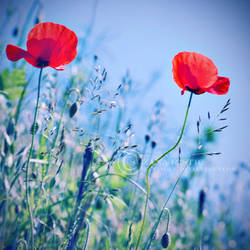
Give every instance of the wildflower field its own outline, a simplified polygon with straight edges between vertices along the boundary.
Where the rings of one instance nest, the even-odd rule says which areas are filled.
[[[225,134],[231,123],[228,117],[236,100],[232,100],[231,87],[238,84],[230,70],[221,66],[226,59],[219,53],[223,46],[218,42],[215,54],[210,51],[209,41],[203,46],[209,49],[203,49],[195,42],[192,48],[176,46],[162,67],[167,67],[169,92],[164,93],[164,99],[156,97],[157,101],[148,95],[158,96],[154,88],[162,75],[156,73],[145,82],[139,82],[135,71],[124,67],[123,73],[117,78],[111,75],[116,72],[105,59],[109,53],[102,57],[104,49],[99,50],[106,42],[102,35],[96,35],[94,21],[99,6],[103,5],[102,1],[88,1],[88,12],[94,13],[85,27],[74,28],[78,21],[72,12],[65,7],[63,14],[71,13],[71,24],[58,18],[47,15],[49,1],[26,1],[27,7],[23,10],[19,1],[1,1],[0,36],[0,146],[0,249],[144,249],[249,249],[250,239],[250,218],[248,214],[250,165],[244,158],[238,159],[236,164],[219,166],[217,160],[226,161],[220,141],[226,140]],[[207,110],[203,101],[210,99],[211,110]],[[240,150],[240,145],[232,140],[234,151]],[[83,5],[77,1],[76,8],[81,9]],[[61,1],[62,5],[70,1]],[[151,7],[160,3],[154,2]],[[212,104],[216,99],[216,107]]]

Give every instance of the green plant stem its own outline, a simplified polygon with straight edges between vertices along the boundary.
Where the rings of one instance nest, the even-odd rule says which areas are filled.
[[[191,103],[193,93],[191,92],[186,112],[184,121],[181,132],[179,138],[174,146],[167,151],[154,161],[151,163],[147,169],[146,174],[146,178],[147,192],[145,204],[144,210],[143,219],[139,235],[136,245],[136,250],[138,249],[143,231],[146,217],[146,213],[148,204],[150,188],[149,179],[149,173],[150,169],[164,157],[176,148],[179,144],[182,138],[186,124],[189,111]]]
[[[165,208],[165,205],[164,208],[167,212],[167,217],[168,217],[167,221],[166,234],[168,231],[170,219],[170,212],[168,208]]]
[[[88,219],[85,219],[86,223],[86,228],[87,226],[86,233],[86,238],[84,242],[84,244],[82,250],[86,250],[88,244],[90,229],[90,227]]]
[[[32,153],[34,143],[34,139],[36,130],[36,121],[37,117],[38,109],[40,94],[40,88],[42,73],[43,67],[42,67],[39,74],[38,86],[37,97],[36,105],[35,110],[34,119],[32,127],[32,139],[28,157],[26,168],[25,177],[26,198],[29,216],[29,220],[31,231],[31,244],[32,250],[34,249],[34,237],[33,233],[34,229],[32,212],[31,205],[30,207],[29,192],[28,178],[29,170],[29,165]]]
[[[176,187],[184,172],[188,165],[187,163],[184,168],[183,168],[176,181],[166,201],[163,206],[161,211],[158,217],[157,221],[154,226],[152,230],[152,234],[151,232],[149,243],[147,248],[145,249],[149,249],[152,241],[154,237],[154,236],[159,224],[164,211]],[[169,211],[167,208],[168,214],[168,222],[166,232],[168,232],[168,230],[170,215]]]

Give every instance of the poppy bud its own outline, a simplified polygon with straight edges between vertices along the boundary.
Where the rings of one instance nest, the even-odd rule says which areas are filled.
[[[156,147],[157,143],[154,141],[152,141],[151,144],[152,149],[154,149]]]
[[[20,211],[21,210],[19,206],[17,205],[15,205],[15,212],[17,215]]]
[[[35,23],[36,24],[40,23],[40,19],[41,18],[37,17],[36,16],[34,24]]]
[[[162,237],[161,242],[162,248],[168,248],[168,247],[171,243],[171,238],[169,233],[164,233],[164,235]]]
[[[145,135],[145,142],[148,143],[150,139],[150,137],[147,133],[147,135]]]
[[[140,169],[142,162],[142,156],[139,155],[137,161],[137,169]]]
[[[33,123],[30,129],[30,134],[34,134],[32,133],[36,134],[37,130],[38,132],[39,126],[37,122],[34,124]]]
[[[33,171],[31,175],[34,180],[35,178],[36,180],[37,176]]]
[[[203,213],[204,206],[206,195],[205,191],[203,190],[201,190],[199,194],[199,200],[198,213],[198,217],[201,217]]]
[[[13,37],[16,37],[17,36],[19,31],[18,28],[19,27],[15,27],[12,32]]]
[[[77,104],[75,103],[73,103],[70,108],[69,113],[71,119],[75,114],[77,111]]]
[[[12,135],[14,133],[15,129],[14,125],[12,120],[10,120],[7,127],[6,131],[8,135]]]
[[[102,203],[101,199],[99,199],[96,201],[95,207],[98,211],[99,210],[102,208]]]
[[[9,145],[6,139],[4,139],[4,154],[7,154],[9,149]]]

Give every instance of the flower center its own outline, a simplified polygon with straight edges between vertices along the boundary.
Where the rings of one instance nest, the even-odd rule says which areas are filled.
[[[185,86],[186,89],[191,92],[197,94],[199,94],[201,90],[201,88],[192,89],[187,86]]]
[[[38,67],[45,67],[49,65],[49,61],[47,60],[42,59],[44,58],[39,57],[38,59],[37,57],[36,63]]]

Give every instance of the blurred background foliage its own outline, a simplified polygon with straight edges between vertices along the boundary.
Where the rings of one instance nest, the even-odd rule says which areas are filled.
[[[42,81],[42,94],[36,128],[35,145],[32,155],[29,181],[31,204],[33,213],[35,245],[39,249],[134,249],[141,223],[143,207],[145,200],[145,171],[151,161],[175,142],[181,124],[171,124],[171,116],[166,123],[165,116],[169,114],[163,99],[150,104],[150,109],[146,112],[138,107],[133,107],[134,99],[140,97],[143,103],[148,101],[142,98],[149,88],[147,84],[141,84],[139,88],[138,80],[132,76],[129,70],[124,69],[125,73],[118,82],[111,81],[110,72],[105,68],[105,63],[94,51],[105,40],[98,36],[95,42],[92,38],[93,19],[91,19],[84,36],[79,39],[78,55],[75,61],[67,67],[67,71],[59,73],[51,69],[45,69]],[[249,164],[241,162],[237,165],[223,168],[214,166],[211,159],[222,154],[213,149],[230,122],[227,118],[231,105],[228,99],[216,113],[204,111],[193,125],[189,124],[180,147],[156,165],[150,174],[151,188],[149,207],[141,245],[141,249],[161,249],[167,246],[171,249],[247,249],[250,238],[249,231],[249,216],[239,214],[236,200],[239,194],[249,193]],[[1,166],[0,201],[0,249],[28,249],[30,240],[28,217],[25,198],[25,168],[30,144],[38,74],[38,70],[32,68],[23,61],[12,64],[7,63],[5,56],[6,38],[4,28],[11,20],[18,8],[13,2],[5,11],[1,21],[1,61],[0,84],[0,139],[1,143],[0,162]],[[25,16],[25,21],[22,27],[14,22],[12,27],[11,38],[17,44],[25,46],[25,35],[37,23],[43,21],[43,4],[39,1],[33,1],[25,13],[18,13]],[[213,176],[219,173],[229,180],[223,188],[213,180]],[[148,80],[151,85],[158,80],[159,74]],[[240,206],[248,205],[244,195]],[[144,120],[136,120],[142,115]],[[139,122],[140,128],[133,126]]]

